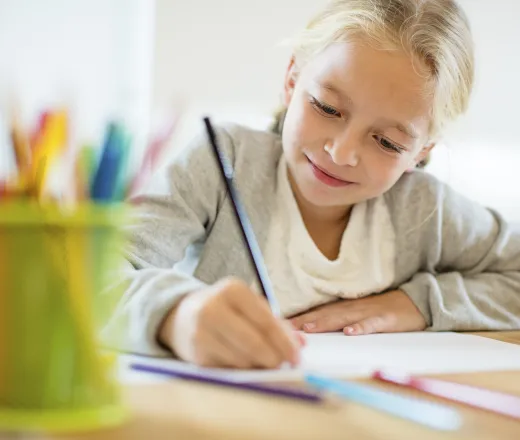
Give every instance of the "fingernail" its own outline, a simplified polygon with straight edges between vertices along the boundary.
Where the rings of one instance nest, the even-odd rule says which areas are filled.
[[[346,333],[349,334],[355,334],[355,329],[352,327],[347,327],[346,329]]]
[[[304,325],[303,328],[306,331],[311,331],[316,328],[316,327],[315,323],[308,323]]]

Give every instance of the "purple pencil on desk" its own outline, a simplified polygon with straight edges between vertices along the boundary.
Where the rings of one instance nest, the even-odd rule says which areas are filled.
[[[323,401],[323,396],[319,393],[302,390],[270,386],[251,383],[239,382],[199,373],[181,371],[168,368],[159,367],[135,363],[130,366],[133,370],[173,377],[185,380],[195,381],[208,384],[223,386],[275,396],[310,402],[319,403]]]

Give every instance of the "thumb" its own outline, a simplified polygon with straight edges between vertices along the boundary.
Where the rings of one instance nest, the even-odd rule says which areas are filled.
[[[295,330],[296,336],[300,347],[304,347],[308,344],[307,343],[305,336],[302,332]]]
[[[351,336],[388,332],[388,322],[383,316],[377,316],[373,317],[366,318],[358,322],[348,326],[343,329],[344,334]]]
[[[294,335],[298,347],[301,348],[306,346],[306,339],[304,333],[297,328],[296,327],[290,320],[286,320],[282,322],[286,328],[290,333]]]
[[[282,324],[284,328],[287,332],[291,339],[296,349],[300,349],[306,345],[306,342],[305,337],[301,331],[297,330],[291,322],[292,321],[284,320]]]

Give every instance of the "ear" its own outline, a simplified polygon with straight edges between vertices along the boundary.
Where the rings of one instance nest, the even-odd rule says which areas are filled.
[[[284,83],[284,88],[283,103],[285,107],[288,107],[291,101],[294,91],[296,85],[297,75],[297,69],[294,56],[292,56],[286,71]]]
[[[437,142],[429,142],[424,146],[414,160],[414,165],[416,166],[426,158],[435,146]]]

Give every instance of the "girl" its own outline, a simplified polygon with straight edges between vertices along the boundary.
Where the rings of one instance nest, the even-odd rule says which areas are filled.
[[[297,364],[301,343],[292,328],[309,332],[343,331],[347,335],[428,330],[492,330],[520,328],[520,232],[514,232],[497,213],[476,205],[421,170],[409,171],[425,160],[445,126],[466,110],[473,82],[474,68],[472,40],[466,17],[453,0],[333,0],[296,39],[284,83],[284,106],[275,134],[236,126],[219,127],[220,146],[234,165],[236,183],[263,252],[274,289],[286,321],[275,318],[255,286],[254,277],[221,177],[205,135],[193,141],[168,167],[161,190],[139,198],[139,217],[132,229],[128,268],[122,280],[125,294],[104,335],[125,350],[152,355],[173,353],[181,359],[207,366],[273,368],[286,361]],[[116,326],[122,322],[126,325],[124,341],[115,341]]]

